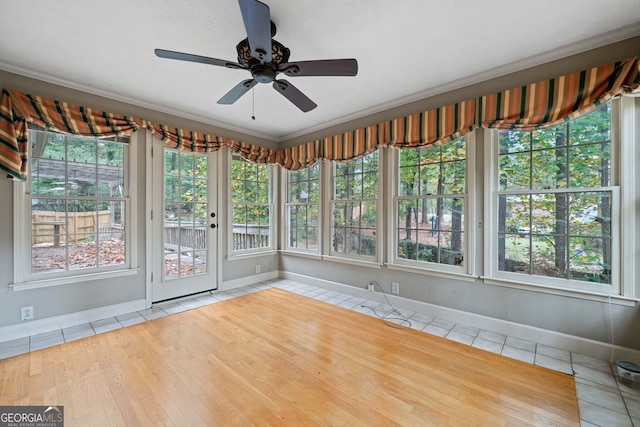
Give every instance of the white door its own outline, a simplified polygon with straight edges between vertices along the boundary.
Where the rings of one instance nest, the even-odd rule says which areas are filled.
[[[166,147],[157,139],[153,137],[153,190],[152,201],[153,205],[152,236],[153,253],[152,280],[152,301],[156,302],[193,294],[217,288],[216,277],[217,218],[216,187],[214,166],[217,153],[195,153],[178,151]]]

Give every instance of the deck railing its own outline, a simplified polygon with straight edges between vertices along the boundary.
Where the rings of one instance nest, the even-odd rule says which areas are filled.
[[[164,242],[165,250],[174,251],[182,250],[181,252],[207,249],[207,245],[206,238],[208,225],[187,225],[172,221],[166,221],[164,224]],[[265,247],[269,245],[269,229],[252,225],[247,226],[233,224],[232,243],[234,249],[247,249]]]

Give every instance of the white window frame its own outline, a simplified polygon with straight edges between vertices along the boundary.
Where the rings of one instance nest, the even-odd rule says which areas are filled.
[[[634,128],[626,122],[632,119],[635,113],[633,103],[628,103],[621,112],[621,103],[618,98],[612,101],[611,126],[611,162],[612,170],[610,187],[589,189],[595,191],[610,191],[612,195],[612,220],[611,224],[612,248],[612,269],[611,284],[600,284],[574,280],[508,272],[498,270],[497,254],[498,248],[498,181],[499,163],[498,156],[499,130],[485,129],[485,163],[487,167],[485,175],[485,231],[484,242],[485,261],[483,278],[485,283],[559,293],[573,293],[608,296],[619,296],[634,297],[634,261],[629,259],[623,264],[621,260],[621,253],[634,253],[635,215],[632,205],[634,172],[633,165],[634,154],[637,150],[634,140]],[[552,192],[568,192],[572,189],[560,189]],[[623,226],[625,230],[625,237],[620,234]]]
[[[275,209],[277,198],[275,188],[277,188],[277,179],[276,166],[264,164],[260,164],[268,167],[269,181],[269,202],[266,204],[269,208],[269,246],[265,247],[236,250],[233,244],[233,211],[234,203],[232,200],[232,165],[233,157],[239,155],[232,153],[229,149],[227,157],[228,176],[227,183],[227,203],[228,209],[227,214],[228,222],[227,227],[228,231],[227,236],[227,259],[237,258],[251,256],[257,256],[272,253],[276,250],[274,218],[277,218]],[[253,163],[250,160],[242,159],[249,163]]]
[[[466,151],[465,164],[466,168],[465,183],[465,193],[459,196],[464,199],[464,216],[463,223],[464,241],[463,245],[464,261],[461,266],[405,259],[397,256],[398,236],[396,229],[398,222],[398,203],[401,197],[398,190],[400,162],[400,149],[390,150],[392,159],[390,168],[392,172],[388,174],[389,190],[391,194],[388,210],[388,220],[387,227],[391,235],[388,248],[389,268],[417,272],[422,272],[443,277],[453,277],[460,280],[471,281],[475,279],[476,263],[475,245],[476,237],[476,230],[470,226],[475,223],[477,197],[474,185],[476,173],[475,169],[476,137],[475,132],[471,132],[466,135]]]
[[[29,181],[15,181],[13,190],[14,232],[13,254],[14,260],[14,279],[10,287],[15,291],[32,289],[105,279],[137,274],[138,270],[137,247],[137,224],[135,220],[137,216],[137,205],[131,201],[136,199],[137,191],[137,177],[133,172],[137,163],[138,145],[144,141],[144,132],[135,132],[130,138],[125,150],[124,169],[124,178],[125,182],[123,199],[125,206],[125,263],[116,265],[66,271],[44,272],[35,274],[31,272],[31,202]],[[28,162],[29,169],[32,162]]]
[[[297,203],[289,201],[289,178],[292,173],[299,172],[282,169],[282,180],[283,190],[282,195],[284,202],[284,210],[281,221],[283,221],[283,241],[281,247],[287,252],[319,256],[321,253],[323,238],[323,229],[322,225],[323,215],[322,209],[323,187],[323,170],[324,162],[318,162],[311,167],[318,167],[318,201],[315,203]],[[312,249],[290,246],[290,207],[296,205],[301,205],[310,206],[315,205],[318,213],[317,224],[317,245],[316,249]]]
[[[383,178],[386,153],[386,149],[378,149],[378,191],[376,203],[377,207],[376,218],[376,245],[375,249],[376,253],[374,256],[370,256],[337,252],[333,251],[333,236],[332,236],[334,216],[333,212],[335,203],[335,170],[337,162],[333,161],[325,164],[324,182],[326,190],[322,199],[325,204],[322,208],[325,220],[322,222],[324,230],[322,232],[324,244],[323,245],[323,259],[334,261],[373,267],[379,268],[382,264],[382,250],[385,240],[383,233],[383,218],[384,210],[383,206],[384,184]],[[364,201],[371,201],[371,199],[361,199]]]

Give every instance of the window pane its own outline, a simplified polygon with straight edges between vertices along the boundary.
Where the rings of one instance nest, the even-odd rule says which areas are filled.
[[[550,149],[558,146],[560,141],[557,141],[556,134],[558,133],[562,134],[564,131],[564,125],[559,126],[535,130],[531,132],[531,145],[533,150],[539,150]],[[512,133],[516,136],[520,133],[525,133],[515,131]]]
[[[530,139],[531,136],[529,132],[507,131],[499,131],[499,154],[501,155],[509,153],[515,153],[524,151],[528,151],[531,144]]]
[[[378,153],[377,151],[356,160],[336,164],[334,170],[334,190],[333,199],[340,202],[333,203],[333,252],[371,257],[376,255],[377,202],[379,185],[379,164]]]
[[[406,195],[412,195],[416,194],[419,190],[419,181],[420,177],[418,173],[418,166],[407,166],[405,167],[401,167],[399,171],[399,195],[403,196]],[[402,150],[403,152],[406,151],[416,151],[414,150]],[[407,158],[406,154],[405,156],[401,156],[401,158]]]
[[[31,166],[29,174],[29,181],[31,188],[31,209],[32,273],[60,272],[126,264],[125,244],[125,201],[121,198],[126,194],[124,166],[127,149],[124,143],[36,130],[30,130],[31,153]]]
[[[528,236],[512,235],[502,235],[499,240],[499,266],[502,271],[517,272],[528,274],[530,273],[530,240]]]
[[[504,191],[524,189],[528,189],[530,186],[530,175],[531,167],[530,163],[531,153],[525,153],[509,154],[500,156],[499,163],[499,185],[500,191]]]
[[[567,123],[549,128],[529,132],[509,131],[500,132],[499,155],[500,165],[498,191],[510,191],[512,194],[498,194],[498,269],[548,277],[611,284],[612,195],[610,191],[590,191],[590,189],[610,186],[612,173],[610,158],[611,154],[611,124],[610,107],[607,103],[594,112]],[[557,193],[534,192],[533,190],[571,189]],[[531,187],[527,186],[531,176]]]
[[[238,251],[271,247],[270,235],[271,231],[271,213],[270,166],[262,164],[253,164],[237,156],[233,156],[231,162],[231,184],[233,229],[232,234],[232,250]]]
[[[566,155],[567,152],[565,148],[554,150],[548,150],[536,151],[532,153],[532,189],[544,189],[563,188],[567,186],[566,183],[567,170],[566,163],[567,160]]]
[[[608,143],[574,146],[569,149],[570,163],[570,187],[589,187],[606,186],[610,185],[610,147]]]
[[[438,194],[463,194],[466,192],[465,185],[465,176],[466,172],[465,161],[459,161],[443,163],[441,172],[442,176],[442,189]]]
[[[423,166],[420,171],[421,173],[419,184],[420,183],[422,187],[420,191],[413,191],[412,194],[425,194],[423,195],[440,194],[441,192],[441,164],[438,163],[434,164],[428,164]]]
[[[419,149],[402,149],[399,154],[399,167],[405,182],[400,181],[397,190],[399,196],[397,226],[397,258],[439,264],[462,265],[464,249],[464,199],[466,191],[466,137],[442,145]],[[455,198],[440,197],[447,194],[461,195]],[[414,176],[409,176],[409,169]]]

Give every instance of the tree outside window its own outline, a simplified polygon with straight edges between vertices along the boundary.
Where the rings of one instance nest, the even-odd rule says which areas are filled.
[[[591,113],[562,125],[531,131],[499,131],[498,220],[498,270],[502,271],[611,285],[612,246],[611,133],[611,107],[608,102]]]
[[[30,212],[31,256],[31,274],[55,273],[93,269],[126,264],[125,241],[126,232],[125,209],[127,202],[126,196],[125,165],[128,148],[123,142],[68,135],[31,129],[29,137],[31,144],[28,199]]]
[[[319,164],[297,171],[287,171],[287,244],[290,249],[318,252],[319,209],[320,188],[319,173]]]
[[[419,262],[462,266],[464,262],[464,218],[466,191],[466,138],[464,137],[443,145],[417,149],[400,149],[399,157],[397,196],[396,258]]]
[[[232,235],[232,251],[243,251],[268,248],[272,248],[271,235],[272,212],[271,189],[271,171],[269,165],[252,163],[238,156],[233,155],[231,162],[231,196],[233,228]]]
[[[379,154],[377,151],[358,159],[334,164],[334,174],[333,178],[334,188],[332,204],[332,254],[342,254],[358,256],[373,257],[377,256],[377,222],[379,183]]]

